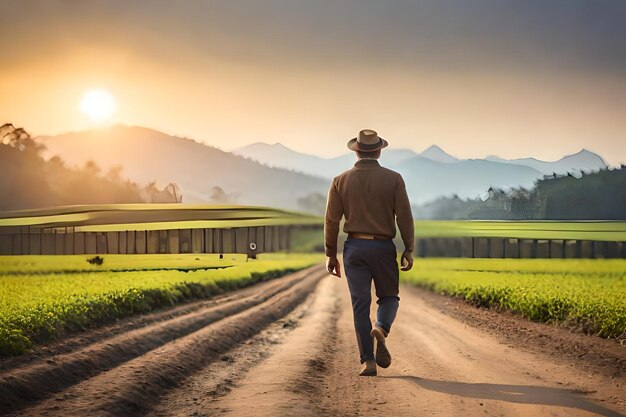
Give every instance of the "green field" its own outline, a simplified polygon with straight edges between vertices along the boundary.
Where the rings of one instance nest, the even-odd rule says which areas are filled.
[[[523,260],[440,258],[436,259],[418,259],[410,272],[400,274],[404,282],[426,288],[436,292],[463,298],[473,305],[513,311],[533,321],[552,323],[566,323],[586,333],[608,338],[623,337],[626,330],[626,260],[553,260],[527,259]]]
[[[209,228],[224,228],[254,226],[295,225],[323,225],[323,218],[299,212],[268,207],[254,206],[167,204],[113,204],[109,205],[87,205],[56,207],[46,209],[24,210],[0,213],[0,229],[8,227],[26,226],[52,228],[57,227],[77,227],[76,231],[91,232]],[[534,239],[556,239],[614,241],[626,241],[626,222],[621,221],[436,221],[419,220],[415,222],[416,237],[480,237]]]
[[[620,221],[415,221],[415,228],[416,236],[425,238],[430,237],[484,237],[501,238],[575,240],[621,241],[626,241],[626,222]]]
[[[255,260],[246,261],[246,256],[226,254],[221,261],[217,255],[102,255],[104,262],[102,266],[93,266],[86,262],[89,256],[0,256],[0,355],[13,355],[22,353],[34,345],[57,337],[69,331],[75,331],[111,322],[119,318],[214,295],[239,288],[301,269],[322,262],[320,254],[262,254]]]
[[[136,230],[150,230],[241,227],[256,226],[322,224],[321,218],[303,213],[287,210],[257,206],[196,205],[184,204],[112,204],[108,205],[84,205],[57,207],[46,209],[24,210],[8,212],[0,212],[0,228],[5,227],[27,226],[51,228],[56,227],[76,227],[77,231],[96,232]]]

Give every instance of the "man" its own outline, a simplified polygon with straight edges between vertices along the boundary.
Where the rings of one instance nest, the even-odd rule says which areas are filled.
[[[329,189],[324,225],[326,264],[328,272],[341,278],[340,264],[337,258],[337,243],[340,220],[345,215],[344,231],[348,236],[343,249],[344,267],[352,302],[354,321],[361,362],[364,366],[360,373],[361,376],[377,376],[376,365],[386,368],[391,365],[391,356],[386,346],[385,338],[389,335],[399,304],[399,274],[396,247],[392,240],[395,236],[397,223],[405,248],[402,257],[402,271],[409,271],[413,264],[412,253],[414,249],[414,228],[411,209],[403,178],[399,173],[380,166],[377,160],[388,143],[372,130],[362,130],[357,137],[348,142],[348,148],[356,152],[359,159],[352,168],[335,177]],[[371,283],[373,277],[378,304],[376,324],[373,330],[370,318],[371,296]],[[376,339],[376,353],[374,356],[374,339]]]

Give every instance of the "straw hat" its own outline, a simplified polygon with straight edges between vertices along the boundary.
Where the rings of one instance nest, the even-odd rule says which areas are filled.
[[[352,139],[347,143],[347,147],[352,151],[373,152],[388,146],[388,142],[385,140],[379,137],[376,131],[368,129],[360,130],[358,137]]]

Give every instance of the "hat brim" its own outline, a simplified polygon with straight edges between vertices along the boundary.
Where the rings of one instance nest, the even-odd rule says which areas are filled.
[[[354,138],[347,142],[347,146],[350,150],[354,151],[369,152],[374,152],[379,150],[388,146],[388,142],[384,139],[379,137],[380,141],[379,143],[371,145],[366,145],[358,142],[357,138]]]

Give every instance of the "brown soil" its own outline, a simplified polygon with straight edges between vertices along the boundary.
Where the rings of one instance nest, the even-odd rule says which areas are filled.
[[[459,299],[436,294],[416,288],[407,287],[406,289],[430,304],[438,307],[441,312],[452,316],[471,326],[487,332],[503,343],[531,353],[538,353],[550,356],[554,360],[570,364],[590,372],[599,373],[611,379],[626,377],[626,347],[621,340],[609,340],[590,335],[583,334],[574,329],[568,329],[567,326],[532,322],[510,311],[497,311],[492,309],[476,308]]]
[[[132,320],[43,348],[31,355],[0,363],[0,414],[36,416],[134,416],[207,416],[211,415],[254,416],[376,416],[380,415],[405,416],[425,415],[446,416],[626,416],[626,394],[625,349],[616,342],[578,334],[557,327],[528,322],[514,315],[475,308],[456,300],[407,287],[401,289],[401,308],[387,344],[393,356],[393,365],[374,378],[358,377],[359,363],[346,281],[326,275],[319,266],[214,300],[201,302]]]

